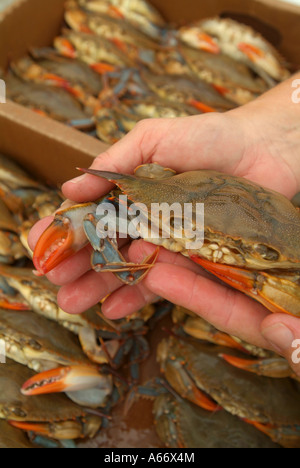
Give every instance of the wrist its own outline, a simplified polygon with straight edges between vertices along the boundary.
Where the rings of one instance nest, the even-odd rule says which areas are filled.
[[[256,151],[268,152],[275,159],[283,161],[290,169],[295,181],[295,192],[300,191],[300,86],[300,72],[250,103],[234,110],[229,113],[233,118],[238,119],[243,126],[247,145],[256,147]]]

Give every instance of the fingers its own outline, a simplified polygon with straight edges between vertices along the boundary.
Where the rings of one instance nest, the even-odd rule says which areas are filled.
[[[269,313],[265,308],[253,300],[240,293],[230,289],[226,286],[211,279],[212,277],[200,267],[181,255],[161,249],[157,262],[145,278],[142,284],[135,287],[127,286],[114,292],[103,304],[103,313],[112,319],[119,316],[121,304],[123,303],[122,311],[124,314],[133,312],[147,303],[147,300],[157,297],[162,297],[174,303],[193,311],[220,329],[230,334],[238,336],[246,341],[261,347],[271,347],[261,334],[261,323]],[[131,261],[140,262],[152,252],[153,246],[141,240],[133,242],[129,250],[129,257]]]
[[[70,257],[63,261],[55,268],[46,275],[49,281],[56,285],[61,286],[67,284],[72,283],[81,277],[91,269],[91,258],[92,250],[89,245],[78,252],[74,256]]]
[[[149,290],[144,281],[135,286],[124,286],[113,293],[106,299],[102,306],[102,311],[109,319],[117,319],[122,318],[137,311],[146,305],[157,300],[160,296]],[[168,251],[161,247],[157,261],[157,263],[166,262],[171,265],[177,264],[196,272],[206,274],[201,267],[181,255]],[[157,247],[142,240],[138,240],[131,243],[128,254],[130,261],[139,264],[143,262],[145,258],[152,254]]]
[[[166,167],[170,167],[180,172],[203,168],[217,169],[227,172],[233,171],[242,155],[241,144],[242,138],[237,138],[237,125],[232,126],[231,119],[227,119],[225,115],[219,114],[207,114],[204,115],[173,119],[150,119],[139,122],[131,132],[105,152],[97,157],[91,167],[95,169],[123,173],[132,173],[137,166],[147,163],[156,162]],[[65,183],[62,189],[66,197],[79,203],[96,199],[109,191],[112,185],[100,178],[86,174]],[[223,148],[231,148],[227,155]]]
[[[157,295],[163,297],[171,302],[182,306],[200,315],[219,329],[233,335],[237,336],[246,341],[260,347],[270,348],[270,346],[261,333],[261,324],[264,319],[269,313],[264,307],[240,293],[187,269],[177,265],[157,264],[149,273],[144,281],[145,286],[147,287]]]
[[[120,319],[137,311],[141,309],[146,305],[154,302],[160,298],[151,291],[142,283],[134,286],[124,286],[117,290],[108,297],[104,302],[102,306],[102,311],[104,315],[113,320],[116,319]]]
[[[143,140],[149,128],[149,124],[144,125],[140,123],[135,129],[101,155],[96,158],[91,167],[92,169],[116,172],[132,173],[137,166],[151,159],[151,153],[153,150],[150,145],[142,144]],[[65,183],[62,188],[64,195],[68,198],[78,202],[83,202],[96,199],[109,191],[112,185],[106,181],[88,174],[85,174]],[[151,124],[156,127],[155,121]]]
[[[91,307],[95,305],[109,294],[122,286],[119,280],[111,273],[97,273],[94,271],[89,271],[78,279],[62,287],[59,291],[57,299],[61,309],[70,314],[79,314],[84,312]]]
[[[261,323],[261,332],[264,338],[268,343],[269,347],[273,350],[286,358],[296,375],[300,378],[300,322],[299,318],[283,314],[271,314]]]

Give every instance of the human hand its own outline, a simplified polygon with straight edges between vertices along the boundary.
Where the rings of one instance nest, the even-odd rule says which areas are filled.
[[[293,196],[299,189],[298,174],[292,163],[296,150],[291,126],[286,125],[290,109],[286,109],[286,115],[275,115],[272,111],[270,97],[266,96],[253,103],[225,114],[210,114],[180,119],[167,119],[143,121],[126,137],[97,158],[92,165],[93,169],[127,173],[132,173],[137,165],[154,162],[181,172],[197,169],[211,169],[247,178],[257,183],[278,191],[289,197]],[[216,281],[198,266],[183,256],[162,249],[156,264],[141,283],[135,286],[124,286],[110,273],[98,274],[90,269],[90,249],[86,248],[73,257],[65,261],[47,276],[51,281],[62,286],[58,296],[60,307],[70,313],[80,313],[110,294],[103,305],[103,313],[110,318],[119,318],[135,311],[160,296],[196,312],[220,329],[259,346],[272,349],[284,355],[289,361],[293,351],[291,347],[292,341],[300,335],[300,324],[298,319],[282,314],[272,314],[258,303]],[[63,191],[66,197],[77,202],[82,202],[98,198],[109,190],[110,185],[105,181],[89,175],[85,175],[64,184]],[[154,250],[154,246],[139,240],[123,247],[123,254],[135,263],[139,263]],[[29,241],[32,247],[50,221],[46,219],[36,225],[31,234]]]

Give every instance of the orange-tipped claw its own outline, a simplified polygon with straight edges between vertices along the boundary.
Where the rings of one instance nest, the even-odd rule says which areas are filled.
[[[110,72],[114,72],[116,69],[116,67],[112,65],[110,65],[106,63],[96,63],[89,66],[95,71],[100,74],[104,74]]]
[[[225,333],[219,332],[218,332],[214,334],[214,339],[216,344],[218,344],[222,346],[229,347],[235,349],[237,349],[243,352],[248,354],[248,351],[240,344],[236,341],[229,335]]]
[[[251,292],[254,286],[254,278],[252,273],[244,269],[226,265],[222,264],[215,263],[204,259],[197,256],[192,255],[191,258],[194,262],[200,264],[204,268],[231,286],[245,293],[251,294]]]
[[[74,236],[73,232],[70,228],[70,221],[66,218],[63,220],[59,219],[55,219],[51,225],[46,230],[39,239],[34,251],[33,258],[33,262],[38,272],[45,274],[49,272],[64,260],[74,254],[75,252],[73,245]]]
[[[244,43],[240,43],[238,46],[239,50],[243,52],[252,62],[256,62],[258,60],[257,59],[265,57],[265,55],[264,51],[257,47],[251,44]]]
[[[34,422],[18,421],[10,420],[9,423],[16,428],[42,435],[59,440],[75,439],[83,436],[83,428],[81,420],[70,420],[42,422]]]
[[[57,87],[60,87],[67,90],[69,92],[76,97],[79,97],[81,94],[78,90],[73,87],[72,86],[68,81],[54,74],[48,73],[44,75],[44,79],[52,81]]]
[[[123,19],[124,19],[124,16],[122,12],[115,6],[111,5],[110,7],[109,5],[108,11],[109,13],[118,18]]]
[[[276,357],[263,359],[258,359],[254,360],[238,358],[239,357],[232,356],[225,354],[220,354],[220,357],[233,366],[246,371],[254,373],[258,375],[274,378],[284,378],[291,377],[292,373],[291,369],[288,362],[284,359],[280,357]]]
[[[23,302],[19,302],[9,301],[8,299],[0,297],[0,308],[11,310],[18,310],[20,311],[31,310],[31,307],[27,304]]]
[[[44,74],[44,80],[50,80],[56,82],[58,86],[62,86],[63,87],[69,85],[68,81],[63,78],[60,77],[54,74],[50,73],[48,73]]]
[[[253,298],[262,304],[272,312],[275,313],[283,313],[292,314],[282,306],[276,303],[271,298],[267,297],[263,290],[263,283],[268,277],[267,273],[261,271],[258,276],[256,271],[253,272],[237,267],[212,262],[201,258],[195,255],[191,255],[191,259],[227,284],[236,289]]]
[[[252,425],[265,434],[271,438],[272,438],[274,430],[276,427],[275,425],[269,424],[263,424],[256,421],[253,421],[246,418],[242,418],[244,421],[245,422]]]
[[[60,42],[60,46],[59,47],[60,51],[64,56],[72,58],[76,58],[76,51],[70,41],[64,38],[59,38]]]
[[[259,361],[257,360],[253,360],[240,358],[238,357],[225,354],[220,354],[220,357],[233,366],[238,368],[244,370],[251,372],[255,372],[255,370],[257,366]]]
[[[203,392],[196,387],[193,388],[193,393],[194,397],[193,402],[202,408],[206,410],[211,412],[215,412],[221,410],[222,408],[214,401]]]
[[[215,84],[212,84],[213,88],[220,94],[223,96],[225,96],[229,94],[230,90],[227,88],[223,86]]]
[[[198,34],[198,38],[201,42],[201,49],[208,52],[215,54],[219,54],[220,52],[220,48],[213,38],[209,35],[205,33],[202,32]]]
[[[66,392],[71,392],[96,387],[101,385],[105,379],[98,371],[95,367],[84,365],[61,367],[40,373],[34,376],[23,384],[21,390],[22,394],[29,396],[44,394]]]
[[[44,435],[49,435],[49,425],[40,423],[28,422],[15,421],[9,420],[9,424],[16,428],[26,431],[30,431]]]
[[[125,43],[119,39],[117,38],[113,38],[112,41],[116,46],[117,47],[123,52],[126,53],[127,51],[127,47]]]
[[[198,110],[204,113],[218,112],[215,109],[210,106],[206,104],[201,102],[194,99],[191,99],[189,102],[190,105],[194,107]]]

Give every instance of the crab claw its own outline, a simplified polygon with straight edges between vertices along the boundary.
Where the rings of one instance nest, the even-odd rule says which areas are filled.
[[[95,63],[89,66],[93,69],[93,70],[102,75],[103,74],[111,72],[114,72],[116,69],[116,67],[112,65],[102,62],[98,62],[100,63]]]
[[[268,377],[279,378],[283,378],[290,377],[292,372],[290,367],[288,363],[285,359],[279,357],[267,359],[258,359],[254,360],[239,358],[238,357],[225,354],[220,354],[220,357],[230,364],[240,369],[260,375]]]
[[[281,445],[285,448],[292,448],[299,447],[299,425],[283,426],[277,426],[269,423],[265,424],[255,421],[250,420],[245,418],[242,418],[245,422],[252,425],[257,429],[265,434],[272,439],[275,443],[279,443]]]
[[[286,305],[289,305],[283,291],[281,295],[279,290],[276,292],[279,293],[278,297],[282,302],[282,306],[277,300],[277,304],[274,300],[274,293],[272,298],[270,291],[273,287],[271,283],[267,284],[269,276],[267,273],[263,272],[253,272],[237,267],[212,262],[199,257],[195,255],[191,255],[191,259],[196,263],[200,265],[205,269],[223,281],[227,284],[253,298],[262,304],[273,313],[291,313],[286,309]],[[276,281],[275,277],[273,277],[275,282]],[[265,283],[268,287],[265,288]]]
[[[194,107],[198,110],[204,113],[218,112],[217,111],[217,110],[210,106],[200,101],[193,99],[191,99],[188,104]]]
[[[20,311],[31,310],[31,307],[25,301],[23,302],[17,302],[12,299],[12,300],[0,296],[0,308],[12,310],[18,310]]]
[[[215,54],[219,54],[220,52],[220,48],[219,46],[213,38],[213,37],[203,32],[199,32],[198,35],[199,44],[199,48],[205,51]]]
[[[64,421],[47,423],[27,422],[16,421],[10,420],[9,422],[12,426],[25,431],[28,431],[54,438],[59,440],[63,440],[76,439],[82,436],[82,424],[77,421]]]
[[[68,39],[62,37],[58,37],[54,39],[54,44],[57,49],[63,55],[70,58],[76,58],[76,50]]]
[[[76,205],[64,210],[58,211],[52,224],[46,230],[39,239],[34,251],[33,258],[33,262],[38,272],[42,274],[48,273],[64,260],[83,248],[88,242],[83,227],[83,220],[86,215],[96,211],[96,205],[92,203],[81,205]]]
[[[96,368],[88,365],[79,365],[75,366],[61,367],[43,372],[34,376],[24,383],[21,389],[22,394],[28,396],[53,393],[68,392],[73,392],[98,387],[102,385],[104,380],[106,380],[106,376],[100,374]]]
[[[238,46],[239,50],[245,54],[251,61],[255,63],[257,60],[262,58],[265,57],[265,52],[261,49],[251,44],[245,43],[240,43]]]

